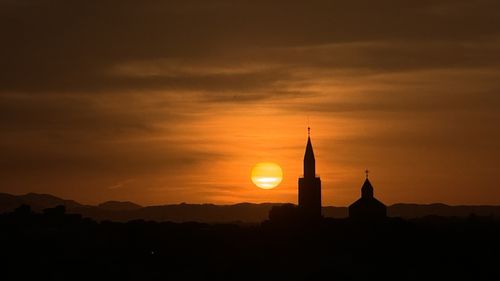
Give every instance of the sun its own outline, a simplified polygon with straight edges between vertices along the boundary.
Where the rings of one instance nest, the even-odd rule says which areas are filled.
[[[281,182],[283,178],[283,173],[281,168],[278,164],[271,162],[262,162],[257,164],[252,168],[251,175],[251,179],[254,184],[258,187],[264,189],[271,189],[277,187]]]

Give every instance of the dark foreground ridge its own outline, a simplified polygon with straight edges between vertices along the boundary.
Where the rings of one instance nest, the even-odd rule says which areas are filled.
[[[40,213],[33,212],[29,206],[24,205],[13,212],[0,215],[0,236],[2,256],[1,280],[89,280],[313,280],[325,279],[340,280],[499,280],[500,221],[497,217],[470,216],[465,218],[432,216],[408,220],[393,218],[369,222],[328,218],[313,221],[297,219],[295,206],[290,204],[275,208],[271,211],[269,220],[253,225],[157,222],[138,220],[127,222],[94,221],[77,214],[66,214],[63,206],[47,209]]]

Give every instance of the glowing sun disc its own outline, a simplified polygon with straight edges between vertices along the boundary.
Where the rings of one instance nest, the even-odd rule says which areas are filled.
[[[254,184],[258,187],[264,189],[271,189],[277,187],[281,182],[283,178],[283,173],[281,168],[278,164],[270,162],[262,162],[257,164],[252,168],[251,175],[251,179]]]

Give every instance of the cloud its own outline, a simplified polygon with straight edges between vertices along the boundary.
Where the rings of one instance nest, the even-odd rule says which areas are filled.
[[[393,0],[373,1],[364,0],[346,1],[317,0],[309,1],[260,1],[233,0],[199,1],[124,1],[0,0],[0,68],[0,142],[3,188],[10,190],[29,190],[33,186],[81,196],[88,193],[77,189],[87,187],[103,197],[113,190],[99,191],[97,187],[114,186],[123,179],[134,178],[127,193],[147,201],[161,200],[204,201],[202,195],[181,198],[182,191],[203,181],[217,182],[224,177],[230,184],[216,184],[211,197],[224,196],[223,189],[246,184],[234,179],[237,175],[224,173],[228,168],[244,170],[242,162],[267,154],[270,147],[284,153],[283,160],[302,154],[300,143],[289,140],[298,138],[308,114],[327,140],[340,140],[342,147],[333,141],[332,164],[336,149],[343,149],[342,160],[345,165],[364,157],[356,148],[368,142],[377,148],[398,147],[404,151],[392,154],[396,162],[418,142],[437,151],[437,155],[447,145],[455,154],[467,149],[471,160],[475,152],[483,158],[483,147],[493,148],[500,138],[492,125],[498,120],[500,61],[500,2],[492,0],[449,0],[405,2]],[[141,188],[172,191],[147,197]],[[261,198],[265,196],[245,193],[241,198]],[[287,145],[268,142],[278,137]],[[374,151],[371,159],[382,156]],[[206,167],[219,167],[207,172]]]
[[[107,187],[109,189],[120,189],[124,187],[128,184],[134,181],[136,179],[127,179],[122,181],[121,181]]]
[[[442,1],[407,3],[392,0],[339,2],[322,0],[305,3],[298,1],[249,2],[245,1],[188,1],[146,2],[139,5],[134,1],[56,1],[1,1],[0,24],[4,43],[0,48],[0,60],[4,69],[0,81],[0,92],[60,92],[65,93],[163,89],[219,91],[244,90],[260,90],[282,79],[290,79],[294,69],[308,67],[349,68],[366,68],[376,70],[398,70],[410,68],[491,65],[498,65],[499,20],[495,12],[499,7],[498,1]],[[175,61],[180,67],[166,66],[177,75],[165,75],[163,68],[158,75],[123,75],[110,75],[110,69],[141,61],[150,62]],[[252,66],[238,69],[241,63],[274,63],[278,68],[252,70]]]

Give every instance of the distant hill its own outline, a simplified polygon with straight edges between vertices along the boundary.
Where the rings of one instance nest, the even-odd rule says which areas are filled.
[[[66,206],[67,212],[80,214],[98,220],[126,221],[133,220],[147,220],[181,222],[189,221],[206,222],[234,222],[251,223],[260,222],[268,218],[268,213],[273,206],[281,205],[284,203],[242,203],[231,205],[197,204],[178,204],[151,206],[144,207],[131,202],[108,201],[95,206],[81,204],[75,201],[62,199],[51,195],[31,193],[23,195],[15,195],[0,193],[0,213],[12,211],[22,204],[30,205],[34,211],[40,212],[44,209],[62,205]],[[463,217],[472,214],[484,216],[500,216],[500,206],[451,206],[439,203],[431,204],[400,204],[388,206],[388,215],[393,217],[414,218],[432,215],[443,216],[456,216]],[[347,207],[341,207],[325,206],[322,213],[326,217],[340,218],[347,217],[348,213]]]
[[[189,221],[204,222],[239,222],[243,223],[248,222],[260,222],[268,218],[268,212],[273,206],[282,204],[268,203],[257,204],[245,203],[230,205],[198,204],[183,204],[167,205],[149,206],[131,210],[118,211],[104,210],[98,207],[88,208],[81,208],[74,211],[95,219],[100,220],[125,221],[142,219],[143,220],[183,222]]]
[[[455,216],[461,217],[468,216],[472,214],[484,216],[500,216],[500,206],[482,205],[462,205],[452,206],[440,203],[428,204],[408,204],[398,203],[388,207],[388,216],[411,218],[433,215],[450,217]]]
[[[83,207],[84,206],[72,200],[65,200],[48,194],[44,194],[30,193],[23,195],[19,195],[17,196],[5,193],[0,193],[0,212],[5,212],[10,211],[16,208],[22,204],[30,205],[32,209],[36,211],[40,211],[44,209],[54,207],[58,205],[64,205],[68,209],[74,209]]]
[[[139,205],[132,202],[127,201],[121,202],[123,201],[107,201],[96,206],[99,208],[104,210],[117,211],[125,211],[136,210],[141,208],[143,207]]]

